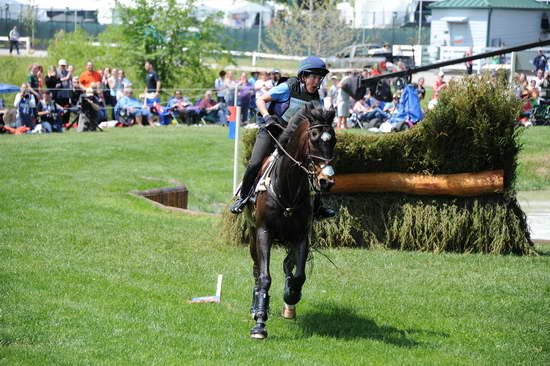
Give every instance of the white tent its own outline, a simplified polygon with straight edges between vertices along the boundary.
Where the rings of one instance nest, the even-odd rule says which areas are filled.
[[[269,25],[271,22],[272,9],[268,7],[246,1],[241,1],[236,3],[226,11],[226,16],[224,20],[224,24],[231,27],[239,27],[248,28],[259,25],[261,20],[262,25]]]
[[[70,14],[68,21],[71,21],[70,16],[74,16],[74,11],[97,11],[98,22],[103,24],[107,23],[108,24],[112,23],[113,10],[115,7],[115,0],[97,0],[85,2],[81,2],[72,0],[22,0],[21,2],[26,5],[30,5],[37,8],[37,18],[41,21],[47,21],[51,20],[47,12],[56,11],[66,12]],[[129,2],[123,0],[122,3]]]
[[[271,23],[272,9],[269,7],[243,0],[238,1],[218,0],[209,0],[198,3],[207,8],[214,9],[214,11],[220,11],[224,13],[223,24],[230,27],[239,28],[248,28],[259,25],[261,17],[261,21],[262,25],[268,25]]]

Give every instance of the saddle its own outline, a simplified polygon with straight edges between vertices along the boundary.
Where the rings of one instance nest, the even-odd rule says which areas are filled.
[[[275,165],[275,163],[279,156],[277,148],[273,153],[264,160],[258,176],[259,176],[254,191],[254,196],[256,196],[259,192],[266,191],[270,183],[271,174]]]
[[[279,156],[278,152],[276,149],[274,152],[263,160],[262,166],[259,172],[253,187],[253,194],[251,194],[249,198],[251,202],[255,202],[257,195],[261,192],[266,191],[270,183],[270,177],[276,162]],[[240,194],[242,182],[241,182],[234,193],[235,196],[239,196]]]

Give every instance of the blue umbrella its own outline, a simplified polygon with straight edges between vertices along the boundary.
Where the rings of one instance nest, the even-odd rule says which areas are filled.
[[[20,89],[21,88],[15,85],[0,83],[0,94],[14,93],[19,92]]]

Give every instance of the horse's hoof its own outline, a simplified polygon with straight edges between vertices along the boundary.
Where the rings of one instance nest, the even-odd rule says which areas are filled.
[[[294,305],[289,305],[285,303],[283,307],[283,311],[282,314],[283,318],[288,319],[295,319],[296,315],[296,306]]]
[[[267,338],[268,335],[267,330],[263,327],[261,327],[257,326],[253,328],[250,333],[250,337],[254,339],[263,339]]]

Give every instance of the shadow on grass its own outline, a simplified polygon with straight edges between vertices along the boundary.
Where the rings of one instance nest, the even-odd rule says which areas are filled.
[[[390,326],[378,325],[374,320],[358,315],[355,310],[337,305],[332,303],[320,303],[314,305],[315,310],[304,314],[298,317],[297,321],[297,325],[302,328],[305,336],[317,335],[342,339],[370,339],[405,348],[413,348],[422,344],[410,338],[414,334],[426,334],[439,337],[448,337],[448,334],[414,329],[401,329]]]

